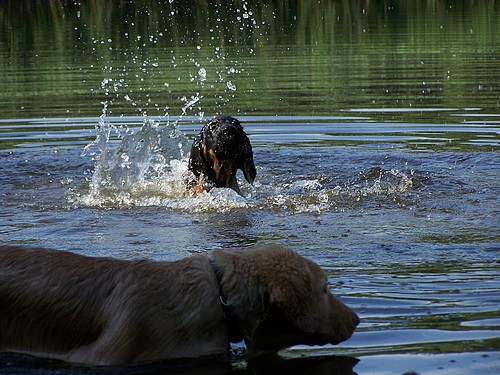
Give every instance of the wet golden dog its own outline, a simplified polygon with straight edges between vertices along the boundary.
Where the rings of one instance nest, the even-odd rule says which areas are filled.
[[[246,180],[252,184],[256,176],[256,170],[253,159],[253,153],[250,141],[238,120],[232,117],[215,117],[204,126],[194,141],[191,151],[188,165],[190,170],[194,175],[196,179],[191,185],[191,194],[194,195],[202,191],[207,191],[214,187],[227,187],[232,189],[239,193],[240,191],[236,177],[236,173],[238,169],[242,170]]]
[[[336,344],[349,338],[359,322],[357,315],[330,293],[325,275],[315,263],[285,248],[271,245],[260,245],[246,250],[217,251],[196,255],[174,262],[135,261],[87,257],[64,251],[6,246],[0,248],[0,351],[18,352],[59,359],[74,363],[94,365],[107,365],[228,353],[230,342],[245,341],[249,357],[273,353],[296,344],[319,345]]]

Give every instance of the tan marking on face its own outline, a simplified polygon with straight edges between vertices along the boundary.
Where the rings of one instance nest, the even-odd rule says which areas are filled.
[[[214,150],[210,149],[208,152],[209,159],[212,161],[212,166],[215,172],[216,176],[216,182],[221,186],[228,186],[232,171],[232,161],[228,160],[220,160],[215,154]]]
[[[203,156],[204,154],[206,158],[208,154],[207,152],[207,148],[206,144],[203,144]]]
[[[216,174],[217,177],[217,179],[220,172],[221,164],[218,159],[213,149],[210,149],[208,152],[209,159],[212,161],[212,166]],[[204,146],[205,148],[206,150],[206,146]]]

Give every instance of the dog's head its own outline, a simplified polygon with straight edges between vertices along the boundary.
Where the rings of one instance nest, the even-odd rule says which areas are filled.
[[[264,354],[272,354],[282,349],[296,345],[314,345],[337,344],[350,338],[359,322],[359,318],[354,312],[331,293],[328,284],[328,279],[318,265],[306,259],[299,257],[294,260],[289,258],[286,268],[288,272],[287,276],[274,278],[266,283],[268,289],[269,309],[266,317],[256,329],[251,340],[247,340],[248,356],[258,356]]]
[[[215,261],[218,265],[225,264],[221,286],[231,313],[238,321],[247,346],[249,356],[258,356],[264,354],[273,354],[284,348],[299,344],[312,345],[337,344],[348,339],[352,334],[359,323],[357,314],[331,294],[326,276],[317,264],[285,248],[269,245],[261,245],[252,249],[235,252],[224,252],[223,262]]]
[[[229,187],[239,192],[239,189],[236,178],[236,173],[238,169],[242,170],[246,180],[252,184],[256,176],[256,169],[254,164],[252,148],[250,142],[239,121],[232,117],[215,117],[204,126],[195,140],[192,147],[189,162],[189,168],[198,179],[202,178],[207,185],[214,187]]]

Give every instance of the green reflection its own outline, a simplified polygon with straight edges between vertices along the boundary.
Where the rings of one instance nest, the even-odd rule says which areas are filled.
[[[189,1],[85,2],[47,1],[43,3],[22,0],[2,2],[0,9],[0,109],[2,118],[97,116],[101,112],[104,102],[108,102],[110,115],[181,115],[183,107],[197,99],[187,110],[189,114],[210,116],[217,113],[279,115],[331,114],[339,110],[362,108],[458,108],[476,107],[487,113],[498,111],[500,91],[499,67],[500,10],[495,1],[469,2],[425,1],[405,2],[323,1],[319,6],[316,1],[257,1],[250,4],[244,1]],[[382,115],[384,119],[398,121],[402,119],[419,121],[422,114],[415,112]],[[443,113],[433,113],[433,122],[460,121]]]

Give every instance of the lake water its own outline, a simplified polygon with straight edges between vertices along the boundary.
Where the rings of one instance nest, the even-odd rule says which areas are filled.
[[[358,313],[363,321],[351,339],[337,346],[291,348],[282,353],[282,360],[249,362],[237,355],[232,362],[165,364],[119,369],[130,373],[219,373],[458,374],[496,374],[500,369],[500,7],[494,1],[376,2],[235,2],[169,1],[68,3],[54,0],[43,6],[31,1],[6,1],[0,7],[0,241],[4,244],[22,244],[68,250],[87,255],[172,260],[217,248],[246,247],[261,241],[283,244],[316,261],[327,271],[333,292]],[[205,120],[218,113],[239,118],[252,142],[258,177],[252,187],[241,177],[242,197],[222,188],[196,198],[188,197],[183,183],[187,168],[186,151]],[[109,373],[118,369],[85,369],[24,358],[0,356],[1,373],[54,373]]]

